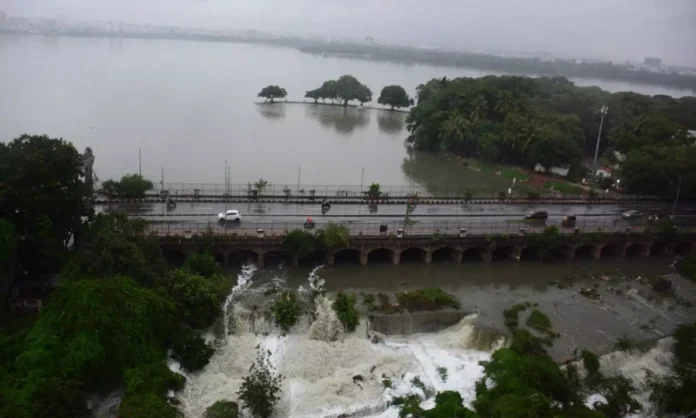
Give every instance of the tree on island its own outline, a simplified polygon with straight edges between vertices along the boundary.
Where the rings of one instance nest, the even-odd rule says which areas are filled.
[[[283,88],[276,85],[270,85],[265,87],[258,93],[258,97],[262,97],[267,100],[270,100],[271,103],[273,103],[275,98],[285,98],[287,95],[287,91]]]
[[[343,101],[343,106],[347,106],[349,101],[362,98],[364,99],[366,95],[365,86],[360,83],[356,78],[351,75],[342,75],[337,82],[338,97]]]
[[[372,101],[372,93],[370,89],[365,85],[361,85],[361,87],[359,90],[357,98],[356,96],[357,101],[359,101],[361,105],[361,107],[364,103]]]
[[[379,104],[391,106],[391,110],[394,110],[396,108],[408,107],[413,105],[414,103],[413,99],[409,97],[404,88],[398,85],[390,85],[384,87],[381,92],[378,102]]]
[[[307,91],[304,97],[307,98],[313,99],[316,104],[320,98],[323,98],[321,88],[317,89],[313,90]]]

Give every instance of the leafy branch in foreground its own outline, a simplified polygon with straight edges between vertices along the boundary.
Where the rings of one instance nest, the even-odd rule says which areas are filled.
[[[274,406],[279,398],[278,394],[281,390],[282,376],[275,373],[275,369],[263,351],[260,351],[255,362],[251,367],[248,375],[243,378],[243,382],[238,393],[239,397],[245,408],[249,409],[255,417],[267,418],[272,415]]]

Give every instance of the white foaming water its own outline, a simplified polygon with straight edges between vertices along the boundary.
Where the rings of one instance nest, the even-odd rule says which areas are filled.
[[[424,398],[426,393],[412,383],[415,376],[425,384],[429,396],[440,390],[458,390],[468,403],[474,398],[474,385],[483,372],[479,362],[490,358],[490,353],[470,349],[474,333],[473,316],[467,317],[456,326],[434,334],[417,334],[406,337],[387,337],[383,343],[374,344],[368,339],[366,321],[362,321],[354,333],[345,334],[327,296],[316,296],[316,318],[310,326],[295,326],[290,334],[283,335],[277,330],[271,330],[269,334],[250,333],[245,327],[237,326],[224,336],[225,341],[202,371],[187,376],[187,386],[177,395],[186,418],[202,417],[207,407],[222,399],[237,401],[240,386],[259,350],[267,352],[271,363],[284,378],[280,398],[275,407],[274,417],[333,418],[343,415],[397,417],[399,409],[387,407],[394,397],[415,393]],[[228,321],[230,316],[243,315],[243,310],[235,297],[247,289],[252,270],[246,269],[241,272],[237,284],[226,301],[224,311]],[[318,274],[320,267],[310,272],[308,289],[300,287],[299,292],[315,294],[323,289],[324,281]],[[448,379],[444,382],[437,371],[439,367],[447,368]],[[387,389],[382,381],[391,380],[392,387]]]
[[[245,264],[237,277],[237,283],[231,290],[223,304],[223,312],[224,334],[225,336],[229,335],[229,330],[228,309],[234,298],[240,294],[251,285],[251,278],[253,274],[257,269],[257,266],[253,264]]]

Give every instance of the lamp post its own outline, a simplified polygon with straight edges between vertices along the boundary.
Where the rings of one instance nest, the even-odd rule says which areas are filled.
[[[596,174],[597,168],[597,162],[599,147],[601,139],[601,135],[602,131],[604,118],[608,111],[608,106],[602,106],[600,110],[601,117],[595,152],[593,164],[594,170],[593,176],[597,175]]]
[[[676,194],[671,214],[670,219],[673,219],[680,194],[681,187],[682,183],[682,177],[677,175],[678,183],[678,185]]]

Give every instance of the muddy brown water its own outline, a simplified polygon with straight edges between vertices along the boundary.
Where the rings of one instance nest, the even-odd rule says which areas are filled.
[[[319,270],[319,275],[326,280],[325,287],[329,292],[341,291],[359,294],[384,292],[391,295],[401,291],[422,288],[437,287],[455,295],[462,304],[461,311],[478,313],[477,326],[497,332],[505,332],[502,311],[520,301],[534,303],[550,317],[555,331],[562,334],[550,351],[559,360],[570,357],[575,348],[588,347],[597,352],[605,353],[612,350],[618,338],[627,336],[640,343],[666,337],[679,323],[696,321],[696,309],[687,305],[696,303],[696,285],[674,274],[673,259],[668,257],[626,257],[597,260],[583,259],[550,263],[533,261],[519,262],[500,260],[490,264],[473,261],[461,263],[442,262],[428,265],[413,261],[396,266],[386,263],[367,266],[347,265]],[[307,279],[311,268],[290,268],[283,266],[275,266],[257,272],[254,278],[255,286],[267,283],[273,278],[281,277],[288,288],[307,287]],[[648,283],[649,278],[657,275],[669,275],[673,281],[674,293],[667,295],[656,293]],[[582,296],[580,288],[594,288],[598,294],[597,298]],[[395,318],[394,329],[413,329]],[[531,309],[520,314],[520,325],[524,323]],[[359,307],[367,314],[364,306]]]

